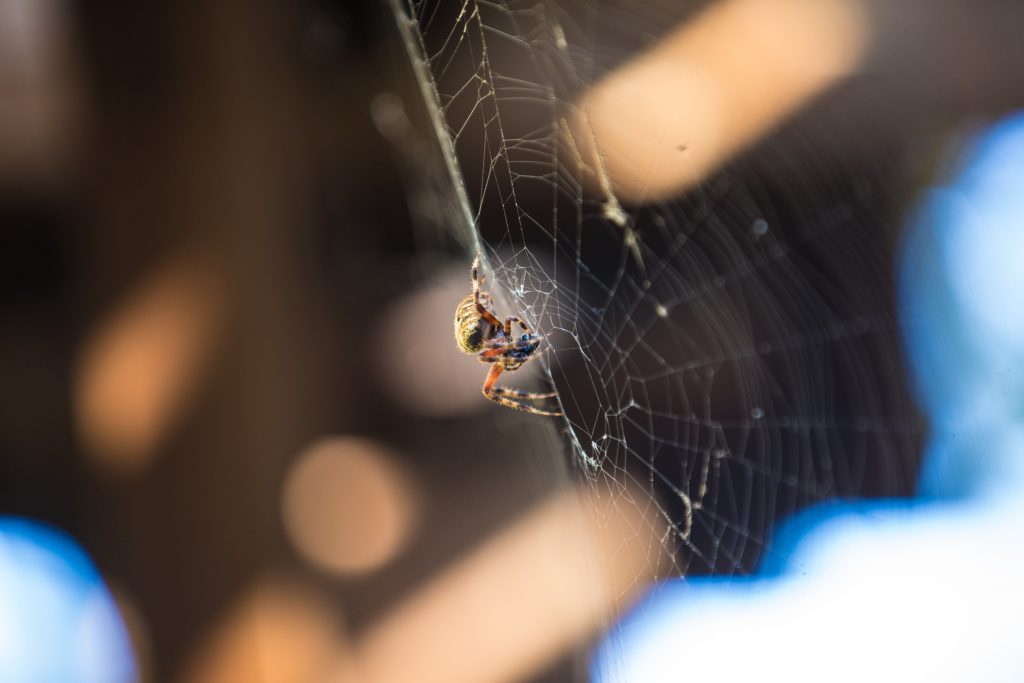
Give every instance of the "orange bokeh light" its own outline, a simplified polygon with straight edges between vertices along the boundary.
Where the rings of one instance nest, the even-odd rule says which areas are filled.
[[[598,83],[583,96],[567,131],[569,145],[577,151],[588,175],[599,190],[630,202],[656,201],[687,190],[827,88],[855,71],[865,53],[869,37],[867,13],[859,0],[728,0],[713,4],[708,10],[664,38],[659,44]]]
[[[403,548],[412,530],[416,504],[414,488],[390,452],[374,441],[352,437],[337,437],[317,442],[298,458],[287,478],[282,499],[282,514],[287,535],[302,556],[320,568],[345,575],[370,572],[388,562]]]

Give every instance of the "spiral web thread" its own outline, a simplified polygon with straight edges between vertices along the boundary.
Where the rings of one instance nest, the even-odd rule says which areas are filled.
[[[595,192],[580,185],[581,158],[563,140],[574,99],[604,73],[694,9],[691,5],[665,10],[655,3],[584,3],[558,6],[535,2],[468,0],[391,0],[457,196],[456,237],[483,255],[505,299],[553,348],[543,362],[565,412],[564,433],[581,473],[611,483],[617,505],[654,506],[668,530],[649,558],[676,573],[740,573],[750,571],[764,555],[773,521],[809,504],[837,496],[903,492],[913,479],[919,429],[915,414],[890,387],[900,381],[896,326],[886,304],[892,297],[888,261],[875,229],[863,178],[832,174],[825,201],[806,202],[808,187],[780,187],[755,174],[721,173],[684,198],[640,207],[624,207],[606,181]],[[801,147],[788,157],[814,171],[814,155]]]

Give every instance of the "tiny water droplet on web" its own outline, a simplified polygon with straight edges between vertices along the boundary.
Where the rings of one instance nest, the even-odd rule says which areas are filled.
[[[627,223],[627,217],[621,205],[612,197],[602,206],[602,213],[603,217],[619,227],[624,227]],[[628,234],[626,239],[629,239]]]
[[[759,218],[753,222],[751,230],[755,238],[759,238],[768,233],[769,225],[765,219]]]
[[[555,22],[553,25],[553,31],[555,38],[557,47],[564,52],[568,49],[568,45],[564,31],[562,27],[559,23]]]
[[[764,410],[760,407],[753,407],[750,412],[751,417],[756,420],[760,419],[764,417]]]

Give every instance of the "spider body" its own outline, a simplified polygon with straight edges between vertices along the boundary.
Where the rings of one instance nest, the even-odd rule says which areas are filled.
[[[484,341],[495,337],[499,330],[484,318],[477,309],[474,295],[471,293],[464,298],[456,308],[455,323],[455,336],[457,344],[462,351],[468,354],[477,354],[483,349]],[[481,295],[481,303],[486,301]]]
[[[472,291],[456,307],[454,328],[457,346],[465,353],[478,356],[481,362],[493,365],[483,385],[483,394],[490,400],[507,407],[534,414],[556,416],[562,413],[534,407],[527,402],[548,399],[556,396],[555,392],[545,393],[527,392],[495,386],[498,376],[504,371],[514,371],[533,358],[541,345],[542,339],[532,331],[528,325],[517,317],[508,317],[503,324],[490,310],[493,300],[490,294],[481,290],[484,278],[479,275],[479,256],[474,260],[471,272]],[[518,334],[513,334],[512,325],[518,324]]]

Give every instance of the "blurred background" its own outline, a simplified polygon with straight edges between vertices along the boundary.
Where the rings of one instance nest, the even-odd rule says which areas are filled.
[[[409,54],[409,25],[436,58],[472,3],[416,3],[402,20],[383,2],[76,3],[69,0],[0,0],[0,578],[0,679],[7,681],[587,681],[593,643],[653,581],[682,573],[742,575],[758,568],[775,522],[821,500],[914,495],[929,427],[912,394],[901,343],[895,271],[902,225],[924,190],[953,167],[965,138],[1024,102],[1024,11],[1004,2],[829,2],[839,12],[820,16],[792,0],[766,12],[764,2],[552,4],[552,39],[590,69],[560,85],[559,101],[581,102],[558,144],[577,150],[578,193],[607,208],[611,185],[651,249],[664,248],[642,206],[676,197],[692,202],[671,215],[723,231],[767,217],[812,289],[829,290],[836,320],[871,320],[856,368],[871,367],[873,394],[842,398],[842,372],[781,383],[775,396],[841,395],[825,411],[867,405],[877,442],[843,432],[825,446],[851,474],[744,513],[742,500],[760,495],[726,483],[735,511],[717,510],[723,528],[678,540],[686,514],[677,496],[699,476],[692,461],[639,469],[626,464],[594,474],[568,443],[575,427],[492,406],[479,393],[486,367],[458,353],[450,337],[452,309],[469,290],[468,265],[477,247],[497,266],[538,245],[537,270],[566,255],[541,230],[510,240],[506,206],[481,200],[472,225],[450,230],[454,187],[436,168],[444,162]],[[721,107],[686,122],[688,139],[717,141],[680,171],[649,160],[664,151],[618,140],[622,131],[664,130],[664,122],[629,122],[612,106],[616,74],[657,101],[632,109],[651,112],[694,84],[663,80],[645,86],[638,54],[702,60],[717,87],[690,98]],[[622,230],[615,227],[579,248],[595,281],[621,274]],[[431,60],[450,127],[459,121],[457,66]],[[593,368],[569,353],[556,364],[555,389],[571,393]],[[582,390],[566,416],[577,427],[611,406]],[[805,304],[796,296],[786,303],[793,332],[807,338],[826,324],[800,320]],[[714,397],[725,418],[735,412],[744,368]],[[800,477],[819,466],[812,443],[784,464]],[[752,66],[732,56],[753,36],[785,36],[759,46]],[[711,559],[736,527],[749,542],[725,560]],[[799,372],[758,346],[757,359],[781,377]],[[487,194],[479,169],[467,172],[473,200]],[[480,165],[468,134],[455,153]],[[750,113],[718,129],[716,111]],[[774,469],[757,481],[767,488],[789,479]],[[836,34],[837,53],[808,38]],[[514,386],[540,387],[539,375],[513,378]],[[526,193],[520,206],[562,201]],[[773,441],[747,465],[789,446]]]
[[[3,267],[0,513],[33,523],[10,541],[36,544],[41,565],[14,554],[0,654],[2,680],[285,681],[342,680],[346,647],[359,642],[367,680],[481,680],[476,673],[409,673],[470,646],[470,633],[443,633],[424,613],[487,633],[488,590],[507,590],[513,603],[532,590],[522,567],[549,557],[556,584],[592,570],[585,547],[569,562],[554,553],[578,543],[576,502],[565,496],[567,462],[550,424],[489,405],[479,394],[487,368],[459,354],[450,336],[454,306],[469,290],[469,257],[449,243],[417,244],[393,146],[377,131],[371,114],[374,98],[406,88],[388,66],[403,57],[388,9],[375,3],[229,3],[206,6],[14,1],[0,3],[0,215]],[[603,606],[581,605],[582,615],[559,614],[570,623],[532,628],[499,677],[583,670],[571,646],[593,633]],[[532,603],[487,635],[492,652],[554,607]],[[487,580],[466,596],[443,581],[475,560]],[[97,600],[116,605],[123,627],[99,629],[81,607]],[[472,551],[489,540],[492,554],[476,561]],[[541,535],[515,536],[517,523]],[[69,594],[68,575],[83,589]]]

